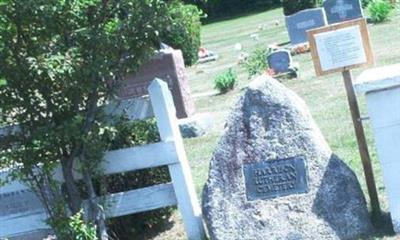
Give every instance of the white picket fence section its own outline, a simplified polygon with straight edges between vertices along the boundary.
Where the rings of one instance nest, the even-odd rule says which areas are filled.
[[[155,79],[149,87],[151,103],[161,138],[161,142],[142,146],[112,151],[107,152],[101,167],[107,175],[162,166],[168,166],[172,182],[124,192],[103,196],[107,203],[107,217],[109,218],[147,211],[169,206],[177,205],[183,219],[184,224],[188,239],[205,239],[205,232],[202,217],[201,209],[198,202],[192,179],[191,174],[177,120],[172,97],[167,85],[163,80]],[[45,211],[41,206],[35,209],[31,209],[23,214],[19,213],[0,216],[0,238],[21,236],[27,233],[49,228],[44,221],[47,217]],[[29,189],[23,184],[19,182],[12,182],[0,188],[0,205],[2,196],[10,196],[10,194],[29,193]],[[63,181],[61,169],[57,168],[55,172],[56,179]],[[0,178],[4,178],[7,172],[0,173]],[[28,203],[29,207],[38,204]],[[77,178],[81,177],[79,173],[75,173]],[[0,135],[5,132],[0,130]]]

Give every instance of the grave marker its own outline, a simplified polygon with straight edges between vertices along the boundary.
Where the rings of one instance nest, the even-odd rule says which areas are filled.
[[[186,118],[192,116],[195,111],[193,98],[192,98],[183,58],[181,50],[171,50],[158,53],[148,62],[142,65],[137,74],[127,76],[118,90],[117,90],[116,95],[118,99],[127,99],[140,97],[148,95],[148,88],[153,78],[160,78],[167,82],[173,96],[178,118]]]
[[[352,77],[350,69],[372,65],[374,64],[374,59],[370,42],[367,26],[365,19],[359,19],[337,24],[331,25],[327,27],[311,30],[308,33],[311,51],[315,69],[317,76],[338,72],[342,72],[355,131],[358,143],[359,150],[362,161],[373,213],[377,215],[381,214],[380,206],[374,178],[373,170],[366,140],[356,96],[354,90],[352,83]]]
[[[268,64],[270,68],[274,70],[275,73],[284,73],[289,72],[289,69],[292,65],[292,58],[290,52],[287,50],[277,50],[268,55],[267,58]]]
[[[271,239],[355,239],[369,233],[371,226],[364,196],[355,175],[347,165],[333,154],[315,123],[302,99],[273,78],[264,75],[259,77],[250,84],[230,115],[225,126],[225,130],[211,160],[208,179],[203,192],[203,212],[212,240],[243,239],[261,240]]]
[[[323,2],[323,6],[325,10],[328,23],[333,24],[343,22],[360,18],[363,18],[363,16],[361,0],[326,0]]]
[[[1,201],[0,210],[0,216],[9,216],[7,215],[18,216],[25,215],[35,213],[34,209],[42,208],[42,205],[40,201],[37,197],[35,193],[27,189],[18,190],[9,192],[0,192],[0,203]]]
[[[315,8],[313,9],[309,9],[303,10],[292,15],[285,17],[286,25],[291,43],[291,45],[295,45],[305,43],[308,41],[307,36],[307,30],[318,28],[327,25],[326,17],[323,8]]]
[[[400,156],[400,70],[400,64],[366,70],[359,76],[354,86],[357,92],[366,94],[368,113],[372,124],[378,155],[382,168],[385,190],[388,197],[390,214],[392,219],[393,226],[396,233],[400,233],[400,190],[399,186],[400,178],[399,172],[400,166],[399,156]]]

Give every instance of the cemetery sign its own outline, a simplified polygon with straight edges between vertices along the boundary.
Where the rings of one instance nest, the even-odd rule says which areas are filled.
[[[380,206],[369,152],[362,121],[360,121],[361,115],[353,86],[352,79],[351,69],[365,66],[374,65],[374,60],[366,20],[362,18],[333,25],[326,27],[312,30],[308,32],[310,47],[315,69],[317,76],[321,76],[327,74],[337,72],[342,72],[352,119],[356,136],[365,176],[373,214],[377,216],[381,214]]]
[[[373,56],[366,22],[364,18],[355,20],[329,26],[308,31],[311,52],[314,63],[316,74],[319,76],[335,72],[342,72],[350,69],[374,64],[374,58]]]
[[[261,162],[258,163],[246,164],[243,167],[246,189],[247,200],[266,199],[294,194],[304,193],[308,192],[306,171],[305,162],[303,157],[295,157],[293,158],[285,159]]]

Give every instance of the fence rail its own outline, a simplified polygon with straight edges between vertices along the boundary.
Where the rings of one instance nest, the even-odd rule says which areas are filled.
[[[201,211],[191,177],[190,170],[179,129],[172,97],[167,85],[163,80],[155,79],[149,87],[152,109],[156,118],[161,138],[161,142],[142,146],[117,150],[106,152],[101,167],[106,175],[114,174],[162,166],[168,166],[172,182],[124,192],[98,197],[97,201],[104,200],[107,205],[106,217],[115,217],[152,210],[177,204],[181,213],[188,239],[205,239],[205,234]],[[44,222],[47,217],[44,209],[33,193],[22,183],[14,181],[0,188],[0,200],[3,199],[2,205],[5,201],[6,206],[0,207],[0,239],[6,237],[21,236],[29,232],[49,228]],[[0,129],[0,137],[19,130],[17,125],[13,127]],[[54,174],[55,179],[63,181],[61,168],[57,167]],[[122,109],[118,104],[116,113],[123,114],[127,105]],[[77,179],[82,178],[78,170],[74,174]],[[20,200],[26,198],[23,206],[19,206]],[[0,178],[4,178],[7,173],[0,173]],[[22,211],[13,212],[13,207]],[[137,119],[130,114],[129,119]],[[10,208],[6,209],[9,203]]]

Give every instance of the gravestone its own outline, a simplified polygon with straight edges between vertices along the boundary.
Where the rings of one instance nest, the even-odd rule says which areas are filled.
[[[0,236],[8,236],[8,239],[13,240],[38,239],[42,239],[52,233],[51,232],[45,222],[47,217],[41,202],[35,193],[27,189],[26,186],[18,182],[13,182],[13,183],[3,186],[0,189]],[[26,229],[31,229],[33,225],[38,230],[30,231],[28,235]],[[15,224],[1,224],[10,220],[14,220]],[[6,175],[0,171],[0,179],[4,180]],[[16,230],[24,234],[20,234],[14,235],[9,233],[17,232]],[[30,221],[35,218],[35,222]],[[38,216],[42,217],[39,220]]]
[[[309,239],[353,239],[368,234],[372,227],[370,222],[365,200],[357,178],[351,169],[335,155],[331,151],[311,116],[304,102],[294,93],[272,78],[262,75],[252,83],[236,105],[227,122],[224,134],[215,152],[210,164],[209,177],[203,192],[203,215],[208,226],[210,235],[212,240],[241,239],[263,240],[268,239],[288,239],[292,240]]]
[[[157,78],[162,79],[167,82],[172,94],[177,113],[177,118],[184,118],[192,116],[195,111],[193,98],[192,98],[183,58],[181,50],[167,50],[159,53],[148,62],[142,65],[138,72],[134,75],[127,76],[116,93],[117,99],[127,99],[140,97],[148,95],[148,87],[153,79]]]
[[[293,65],[292,60],[290,52],[287,50],[277,50],[268,55],[267,58],[268,64],[270,68],[274,70],[275,73],[284,73],[289,72],[289,68]]]
[[[385,190],[388,199],[388,203],[394,231],[400,235],[400,189],[399,187],[400,177],[399,173],[400,165],[399,157],[400,151],[400,64],[395,64],[387,66],[369,69],[363,72],[357,79],[354,85],[355,90],[359,93],[365,93],[368,113],[373,131],[376,148],[383,175]]]
[[[313,29],[321,27],[327,25],[326,17],[323,8],[315,8],[313,9],[309,9],[303,10],[292,15],[285,17],[286,25],[289,35],[290,40],[292,45],[302,44],[308,42],[307,31]]]
[[[154,117],[153,111],[149,97],[139,97],[136,98],[110,102],[105,108],[105,112],[113,118],[113,116],[124,116],[129,119],[134,120],[141,120]]]
[[[363,14],[361,0],[325,0],[323,3],[323,7],[325,11],[328,23],[331,24],[352,20],[360,18],[363,18]]]

